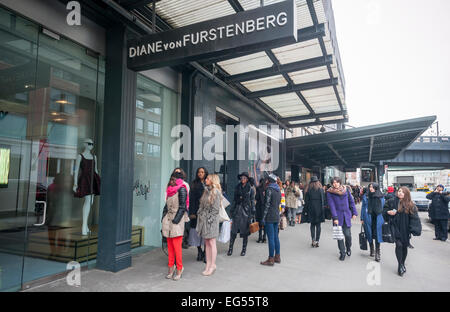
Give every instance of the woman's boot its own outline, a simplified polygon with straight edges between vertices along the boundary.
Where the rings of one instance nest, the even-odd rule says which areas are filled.
[[[261,265],[270,266],[274,266],[274,259],[273,257],[269,257],[266,261],[262,262],[260,262]]]
[[[202,261],[204,256],[203,252],[201,247],[197,247],[198,248],[198,252],[197,259],[195,260],[199,261]]]
[[[380,262],[381,258],[381,254],[380,245],[378,242],[376,245],[376,249],[375,260],[376,262]]]
[[[263,239],[262,234],[262,228],[259,228],[259,237],[257,241],[257,243],[262,243]]]
[[[243,238],[243,244],[241,254],[241,256],[245,256],[246,255],[246,251],[248,240],[248,236],[247,236]]]
[[[228,256],[231,256],[233,252],[233,247],[236,236],[232,236],[230,239],[230,243],[228,252],[227,253]]]
[[[375,255],[375,253],[373,241],[370,243],[369,242],[370,252],[370,257],[374,257]]]

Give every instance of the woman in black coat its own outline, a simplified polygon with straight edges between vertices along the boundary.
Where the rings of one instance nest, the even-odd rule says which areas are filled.
[[[405,187],[401,187],[398,191],[396,197],[387,201],[385,205],[383,214],[384,220],[388,221],[391,225],[392,234],[396,245],[395,251],[398,263],[398,273],[401,277],[406,271],[405,262],[407,255],[408,248],[410,237],[411,235],[420,236],[421,232],[421,223],[418,214],[418,210],[411,198],[409,189]]]
[[[312,242],[311,247],[319,247],[319,243],[321,231],[321,225],[325,220],[325,213],[324,209],[325,203],[325,196],[323,188],[317,177],[313,176],[310,183],[306,189],[305,198],[305,214],[307,214],[309,218]]]
[[[381,233],[381,227],[384,222],[384,220],[380,217],[383,212],[384,196],[381,191],[378,183],[370,183],[368,189],[368,204],[367,217],[366,221],[370,224],[370,231],[366,231],[372,235],[368,240],[370,248],[370,257],[375,256],[375,261],[380,262],[381,260],[381,247],[380,243]],[[373,242],[375,239],[375,251]]]
[[[233,252],[233,245],[238,233],[240,233],[240,237],[243,238],[243,244],[241,254],[241,256],[245,256],[248,241],[248,237],[250,233],[249,228],[251,221],[255,216],[255,192],[249,181],[249,174],[245,172],[237,176],[241,181],[236,187],[234,195],[234,201],[230,213],[231,213],[232,225],[229,249],[227,255],[231,256]]]
[[[190,246],[196,246],[198,250],[197,261],[205,260],[205,252],[203,251],[201,246],[204,244],[203,240],[198,234],[196,230],[197,220],[197,211],[198,213],[200,199],[204,191],[205,187],[205,182],[208,172],[206,168],[201,167],[196,170],[196,177],[192,183],[191,183],[189,196],[190,200],[190,208],[189,212],[190,226],[189,237],[188,241]]]
[[[264,208],[264,198],[265,184],[264,179],[260,179],[259,185],[256,189],[256,198],[255,196],[256,204],[256,211],[255,218],[256,220],[259,224],[259,237],[257,241],[257,243],[265,243],[266,241],[266,232],[265,228],[261,224],[263,216]]]

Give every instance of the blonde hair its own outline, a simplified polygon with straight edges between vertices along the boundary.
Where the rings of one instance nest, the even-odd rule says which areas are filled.
[[[220,179],[218,175],[216,174],[209,174],[206,179],[210,179],[212,183],[211,187],[212,187],[210,194],[209,202],[211,203],[214,201],[214,197],[215,193],[213,190],[213,189],[217,189],[219,192],[219,194],[222,194],[222,189],[220,183]]]

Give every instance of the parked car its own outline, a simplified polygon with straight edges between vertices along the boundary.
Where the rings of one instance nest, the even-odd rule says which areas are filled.
[[[411,199],[415,204],[419,210],[420,211],[428,211],[431,200],[428,200],[426,197],[427,193],[423,192],[411,192]]]

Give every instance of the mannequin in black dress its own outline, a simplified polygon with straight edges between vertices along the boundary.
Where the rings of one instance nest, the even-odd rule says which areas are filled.
[[[75,197],[84,198],[82,230],[82,235],[88,235],[89,231],[87,223],[90,211],[95,195],[100,195],[100,178],[98,174],[97,164],[97,160],[96,156],[92,154],[93,142],[90,138],[84,141],[84,151],[77,156],[74,175],[74,185],[73,189]]]

